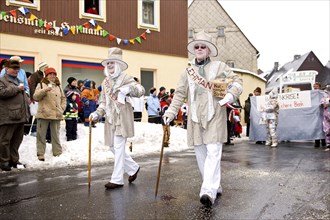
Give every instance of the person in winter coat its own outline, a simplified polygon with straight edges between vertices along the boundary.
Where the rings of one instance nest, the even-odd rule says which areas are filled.
[[[141,122],[143,109],[144,107],[144,96],[140,96],[142,97],[132,97],[132,102],[134,118],[134,121],[139,122]],[[139,78],[134,77],[134,80],[139,83],[140,83],[138,79]]]
[[[330,149],[330,85],[327,85],[325,89],[325,93],[322,99],[321,100],[321,105],[324,109],[323,114],[323,130],[325,134],[326,149],[324,150],[329,151]]]
[[[0,78],[0,118],[1,116],[0,125],[0,166],[1,170],[5,171],[9,171],[13,168],[24,168],[25,166],[19,160],[19,148],[24,136],[24,125],[28,120],[30,116],[29,111],[29,99],[27,95],[24,91],[24,87],[23,82],[19,80],[17,76],[20,68],[19,62],[14,60],[10,60],[5,62],[5,75]]]
[[[246,101],[245,99],[244,112],[244,120],[246,124],[246,136],[249,137],[250,125],[250,118],[251,102],[250,97],[254,95],[251,93],[250,93],[247,99]]]
[[[77,79],[73,77],[69,77],[67,80],[68,83],[64,89],[64,94],[66,94],[70,91],[74,92],[76,96],[75,102],[77,103],[78,109],[78,117],[80,113],[80,115],[83,115],[83,107],[81,99],[81,91],[77,86]]]
[[[269,98],[266,102],[264,112],[265,110],[266,123],[267,135],[267,139],[265,144],[266,146],[277,147],[278,143],[278,140],[276,132],[278,121],[279,108],[279,104],[277,98],[278,98],[278,94],[277,89],[273,89],[269,94]]]
[[[187,67],[181,76],[175,90],[175,94],[170,106],[163,116],[164,121],[168,123],[174,119],[185,99],[187,98],[189,109],[187,128],[187,139],[188,145],[194,147],[198,165],[203,180],[200,192],[200,202],[207,207],[212,206],[218,195],[222,194],[221,181],[221,171],[220,164],[222,152],[222,143],[226,142],[227,137],[226,120],[226,103],[235,101],[242,92],[242,80],[224,63],[220,61],[212,61],[210,57],[216,57],[218,53],[217,47],[211,42],[212,37],[203,30],[196,34],[194,40],[188,43],[187,47],[189,52],[195,55],[190,67]]]
[[[149,123],[153,123],[160,124],[161,122],[160,110],[161,111],[160,101],[157,96],[156,93],[156,88],[152,88],[148,91],[150,91],[150,94],[147,100],[148,112],[148,121]]]
[[[140,97],[144,95],[145,91],[142,85],[135,81],[133,77],[122,72],[128,68],[127,63],[122,60],[122,49],[115,47],[111,47],[108,52],[108,59],[103,60],[101,64],[105,67],[104,72],[106,76],[102,83],[102,91],[99,102],[99,106],[96,111],[91,114],[92,121],[98,120],[105,115],[104,135],[105,137],[105,144],[109,146],[115,157],[114,168],[110,181],[105,184],[105,188],[109,190],[124,186],[124,173],[129,174],[128,181],[130,184],[135,180],[140,169],[139,165],[137,164],[125,150],[127,139],[134,136],[134,126],[133,109],[128,97]]]
[[[76,97],[80,95],[78,93],[71,90],[69,90],[66,94],[67,99],[66,108],[63,114],[64,114],[64,116],[66,124],[66,133],[67,141],[77,140],[77,132],[78,112],[78,105],[76,102]]]
[[[37,156],[40,161],[45,161],[46,138],[46,134],[48,125],[50,125],[51,137],[52,150],[53,156],[58,156],[62,154],[62,149],[60,141],[60,123],[63,118],[63,113],[65,109],[66,105],[66,98],[62,90],[59,79],[56,77],[57,73],[55,69],[50,67],[45,70],[45,76],[37,86],[33,98],[34,100],[38,101],[38,111],[36,116],[38,120],[37,125]]]
[[[85,126],[89,126],[89,118],[90,114],[96,110],[96,100],[99,93],[98,89],[93,89],[92,86],[93,86],[92,81],[88,80],[86,80],[83,91],[81,93],[81,100],[84,104],[83,106],[84,124]],[[96,127],[94,121],[92,124],[93,127]]]

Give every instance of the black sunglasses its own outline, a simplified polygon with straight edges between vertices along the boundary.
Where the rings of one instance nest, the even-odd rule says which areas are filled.
[[[207,46],[202,46],[196,45],[195,44],[194,49],[198,50],[196,49],[202,48],[200,49],[205,49],[206,47]]]

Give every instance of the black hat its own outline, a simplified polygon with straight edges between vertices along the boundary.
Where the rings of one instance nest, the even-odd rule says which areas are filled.
[[[69,77],[67,80],[67,81],[69,84],[70,86],[72,82],[76,80],[77,79],[73,77]]]
[[[166,90],[166,88],[162,86],[162,88],[161,86],[159,90],[161,91]]]
[[[156,91],[156,88],[152,88],[149,90],[151,95],[152,94]]]

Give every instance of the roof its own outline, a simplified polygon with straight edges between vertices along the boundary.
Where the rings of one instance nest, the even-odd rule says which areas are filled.
[[[309,54],[313,52],[311,51],[301,56],[298,58],[285,64],[278,69],[278,71],[274,70],[272,71],[266,76],[264,77],[268,80],[267,82],[266,89],[266,93],[270,92],[273,88],[278,87],[279,87],[279,78],[285,74],[290,72],[294,72],[298,71],[301,66],[306,59]]]
[[[267,80],[263,77],[257,74],[250,71],[236,68],[232,68],[231,67],[232,71],[242,73],[249,74],[254,76],[264,81],[265,82],[267,82]]]
[[[324,68],[321,73],[322,74],[320,74],[315,78],[317,78],[316,80],[321,83],[321,84],[324,88],[326,85],[330,85],[330,61],[328,61],[328,62],[324,67]]]

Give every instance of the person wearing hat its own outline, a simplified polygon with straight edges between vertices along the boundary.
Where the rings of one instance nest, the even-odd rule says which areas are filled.
[[[162,124],[161,123],[161,118],[160,113],[161,111],[160,100],[156,94],[157,94],[156,88],[152,87],[149,91],[150,93],[149,97],[147,99],[146,103],[148,114],[148,123]]]
[[[25,70],[21,68],[21,64],[24,60],[20,58],[22,57],[17,56],[13,56],[9,58],[9,60],[16,61],[18,62],[20,67],[19,70],[17,77],[18,79],[24,83],[24,88],[27,95],[30,96],[30,90],[29,86],[28,81]],[[4,76],[5,74],[5,68],[1,70],[0,77]]]
[[[76,99],[79,95],[77,92],[70,90],[66,93],[67,100],[66,104],[66,108],[63,114],[65,119],[66,125],[66,133],[67,141],[77,140],[77,132],[78,112],[78,104],[76,103]]]
[[[329,151],[330,149],[330,108],[330,85],[326,85],[324,92],[324,94],[320,102],[321,106],[323,109],[323,129],[325,136],[326,147],[325,151]]]
[[[1,116],[0,125],[0,166],[1,170],[5,171],[9,171],[13,168],[24,168],[25,166],[19,160],[19,148],[24,136],[24,123],[28,122],[30,115],[28,105],[29,99],[27,95],[24,91],[24,87],[21,83],[23,82],[18,78],[18,74],[20,67],[19,62],[15,60],[10,60],[5,63],[5,75],[0,78],[0,118]]]
[[[48,125],[50,125],[52,150],[53,156],[59,156],[62,152],[62,148],[59,137],[60,133],[60,123],[63,118],[63,113],[66,107],[66,98],[62,90],[59,79],[57,77],[57,73],[55,69],[50,67],[45,70],[45,76],[37,86],[33,98],[34,100],[38,101],[38,111],[36,117],[38,119],[37,124],[37,156],[40,161],[45,161],[46,136]]]
[[[159,91],[158,96],[157,94],[159,100],[161,100],[161,98],[165,95],[166,91],[166,88],[162,86],[159,88]]]
[[[127,63],[122,60],[122,49],[115,47],[113,47],[108,50],[108,58],[102,61],[101,63],[104,67],[104,73],[106,77],[102,83],[102,89],[99,102],[99,106],[96,111],[90,115],[93,121],[100,119],[105,116],[104,132],[105,144],[109,146],[115,157],[114,168],[109,182],[105,184],[105,188],[109,190],[113,189],[124,186],[124,173],[129,174],[128,181],[131,184],[137,177],[140,167],[125,150],[127,139],[134,136],[134,126],[133,109],[130,101],[130,97],[140,97],[144,95],[145,91],[144,87],[139,83],[135,81],[133,77],[122,72],[128,68]]]
[[[187,104],[189,108],[187,126],[187,137],[188,145],[194,147],[198,166],[202,177],[202,185],[200,191],[200,202],[207,207],[212,206],[217,196],[222,194],[221,181],[221,169],[220,164],[222,152],[222,146],[227,138],[226,108],[225,103],[231,103],[237,99],[242,92],[242,79],[229,68],[231,67],[220,61],[214,61],[209,58],[218,56],[218,49],[212,42],[212,37],[203,30],[195,34],[195,39],[188,43],[187,50],[194,55],[194,59],[190,63],[192,64],[186,68],[182,74],[179,81],[171,104],[163,117],[164,122],[168,124],[174,119],[185,100],[187,97],[188,102]]]
[[[31,102],[34,102],[33,96],[38,83],[42,82],[41,81],[44,77],[44,70],[48,68],[48,64],[46,62],[42,62],[38,64],[38,70],[37,70],[31,75],[30,80],[30,96]]]
[[[84,84],[84,87],[81,93],[81,101],[83,104],[83,111],[84,125],[88,127],[89,125],[89,118],[90,114],[96,110],[97,106],[97,98],[99,95],[99,90],[95,88],[95,82],[94,82],[90,80],[86,80]],[[96,127],[95,122],[93,122],[91,126]]]
[[[78,116],[80,111],[82,115],[83,109],[83,107],[81,101],[81,91],[77,86],[77,79],[73,77],[69,77],[67,80],[67,84],[68,83],[64,89],[64,94],[66,94],[70,91],[74,92],[76,95],[75,103],[76,102],[78,106]]]

